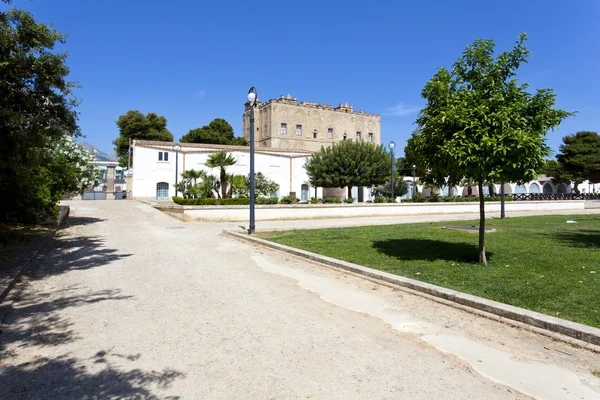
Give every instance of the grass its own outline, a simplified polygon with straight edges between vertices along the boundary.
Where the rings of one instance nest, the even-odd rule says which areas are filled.
[[[0,275],[27,254],[33,247],[38,240],[42,238],[51,227],[50,225],[34,225],[12,224],[0,224]]]
[[[478,254],[477,233],[440,229],[446,225],[478,225],[478,221],[467,221],[313,230],[302,230],[261,233],[260,237],[279,243],[468,293],[600,328],[600,225],[600,215],[561,215],[488,220],[485,225],[498,231],[486,234],[486,247],[489,265],[484,266],[477,263]],[[576,220],[578,224],[567,224],[566,220]]]

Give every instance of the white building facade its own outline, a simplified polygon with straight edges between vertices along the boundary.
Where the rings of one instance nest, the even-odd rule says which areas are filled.
[[[182,172],[193,169],[203,170],[209,174],[218,177],[220,169],[207,167],[206,163],[210,154],[220,151],[225,151],[233,155],[236,160],[236,164],[227,168],[228,174],[248,176],[250,171],[250,160],[249,147],[205,144],[179,143],[180,148],[177,152],[174,150],[177,143],[165,142],[143,141],[133,141],[133,176],[131,188],[133,199],[154,200],[170,200],[175,194],[176,172],[180,181]],[[260,172],[280,186],[276,197],[282,197],[294,192],[301,201],[306,201],[313,197],[321,198],[331,196],[345,199],[346,191],[342,188],[317,188],[311,187],[304,165],[307,159],[313,154],[309,151],[261,148],[255,151],[255,173]],[[365,200],[371,199],[370,189],[364,190]],[[358,188],[353,188],[353,194],[358,192]]]

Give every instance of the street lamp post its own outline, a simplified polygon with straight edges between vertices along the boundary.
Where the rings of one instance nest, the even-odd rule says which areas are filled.
[[[391,151],[391,193],[392,201],[395,202],[394,189],[394,163],[395,155],[394,150],[396,146],[394,141],[389,142],[389,147]]]
[[[416,165],[413,165],[413,197],[417,196],[416,195]]]
[[[178,182],[178,154],[181,149],[181,147],[177,142],[173,148],[173,149],[175,152],[176,156],[175,175],[175,196],[177,196],[178,192],[177,186]]]
[[[250,156],[250,220],[248,232],[250,234],[254,234],[255,230],[255,187],[254,164],[254,108],[256,104],[257,98],[257,92],[255,88],[251,87],[248,93],[247,98],[250,108]]]

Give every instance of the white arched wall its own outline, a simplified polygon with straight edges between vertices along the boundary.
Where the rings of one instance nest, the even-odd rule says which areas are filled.
[[[542,192],[542,189],[540,184],[536,181],[529,184],[528,192],[532,194],[538,194]]]

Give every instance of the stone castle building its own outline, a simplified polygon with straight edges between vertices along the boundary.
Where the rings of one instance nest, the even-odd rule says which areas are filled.
[[[288,94],[277,99],[271,99],[264,103],[257,102],[255,109],[255,145],[257,149],[263,148],[286,149],[317,151],[322,147],[344,140],[355,140],[381,144],[380,127],[380,115],[354,111],[352,106],[341,104],[337,107],[329,105],[303,101],[299,102]],[[243,137],[250,141],[249,122],[250,105],[246,103],[243,118]]]

